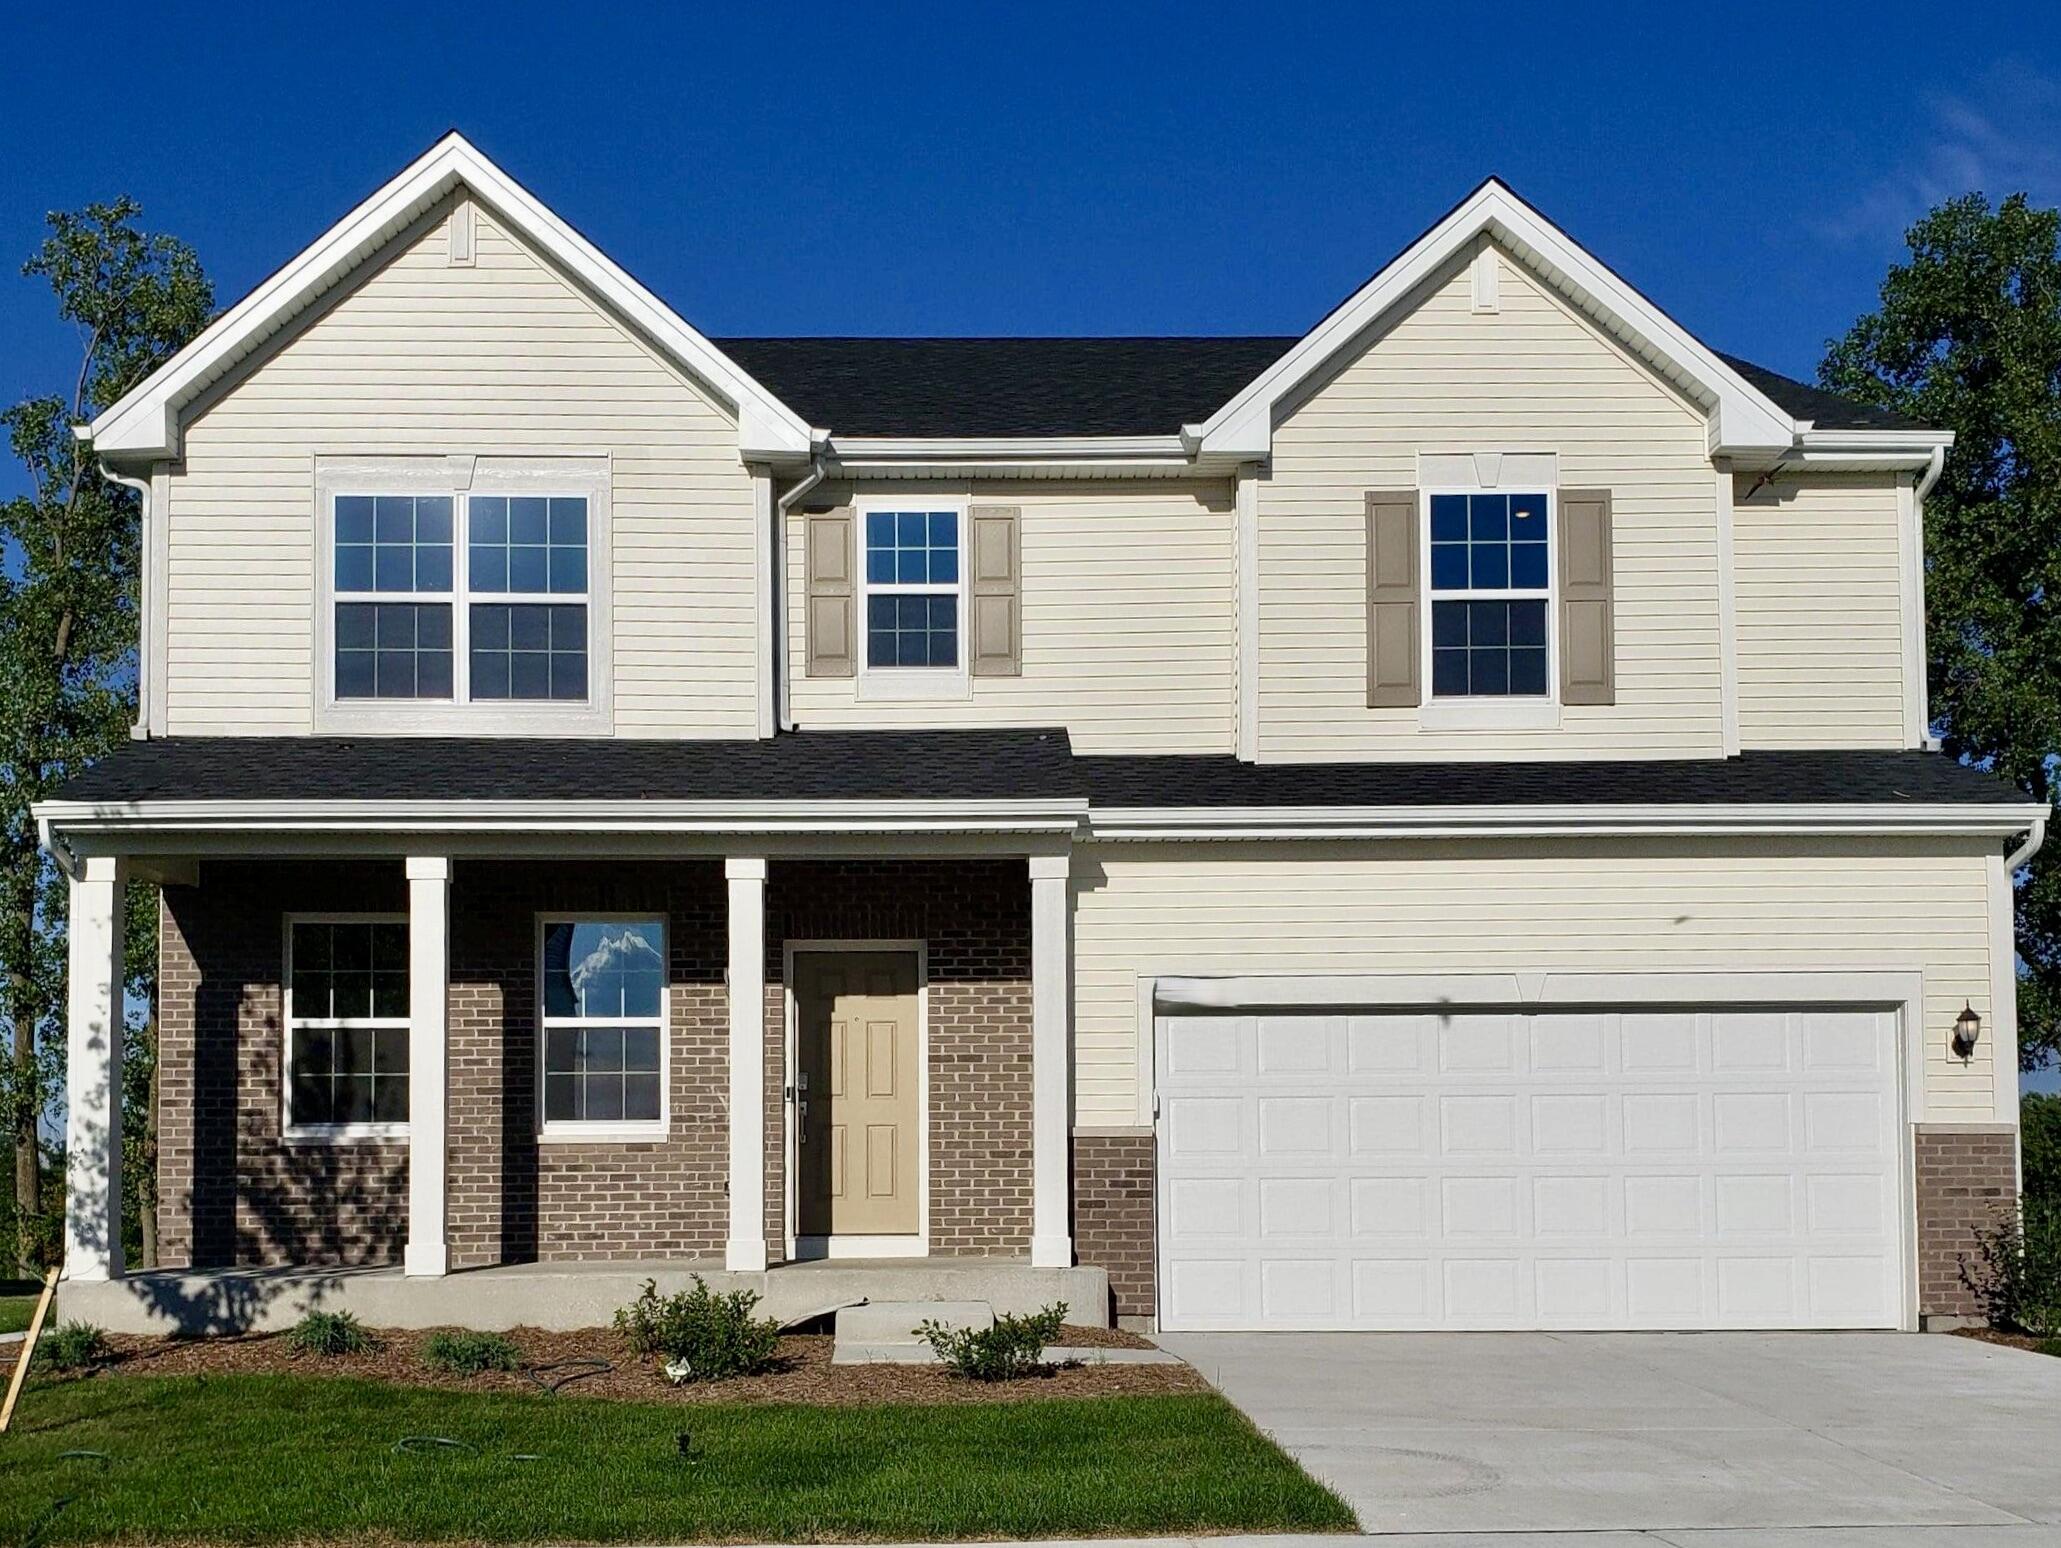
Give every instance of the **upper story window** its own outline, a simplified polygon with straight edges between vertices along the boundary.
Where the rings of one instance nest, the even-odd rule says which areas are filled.
[[[958,509],[879,509],[864,511],[865,665],[868,671],[918,669],[963,672],[961,641],[962,598],[961,513]]]
[[[317,471],[323,571],[330,593],[316,623],[319,730],[606,729],[608,723],[606,558],[607,462],[600,458],[424,457],[320,458]]]
[[[1431,686],[1433,698],[1545,697],[1550,693],[1551,532],[1550,496],[1545,493],[1433,493],[1428,496]]]
[[[587,500],[578,496],[476,496],[338,495],[335,501],[335,696],[344,699],[585,700],[588,693]],[[462,577],[453,574],[454,528],[462,529],[468,560]]]

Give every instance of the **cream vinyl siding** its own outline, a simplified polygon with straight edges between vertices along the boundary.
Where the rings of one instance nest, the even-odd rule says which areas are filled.
[[[318,663],[312,660],[315,456],[385,453],[574,454],[612,458],[614,730],[627,736],[746,737],[755,733],[755,591],[751,479],[737,457],[733,418],[478,209],[474,266],[447,264],[446,210],[414,230],[351,291],[217,395],[185,428],[185,465],[167,481],[167,731],[192,735],[309,732]]]
[[[1410,973],[1921,970],[1925,976],[1925,1060],[1930,1120],[1991,1121],[1995,1111],[1986,851],[1952,840],[1720,840],[1686,838],[1576,842],[1497,840],[1083,845],[1074,851],[1076,1123],[1093,1126],[1138,1123],[1139,981],[1159,975]],[[1988,1029],[1969,1065],[1951,1056],[1948,1036],[1964,1001],[1983,1014]]]
[[[980,482],[941,482],[904,487],[863,484],[857,490],[869,499],[894,492],[919,509],[927,497],[1020,508],[1022,674],[1012,677],[972,677],[964,696],[900,701],[868,698],[860,678],[811,678],[806,674],[804,523],[799,508],[787,520],[788,663],[792,714],[799,728],[914,728],[1022,725],[1065,726],[1078,752],[1228,753],[1234,750],[1235,605],[1233,591],[1235,520],[1231,485],[1225,482]],[[811,509],[850,503],[854,490],[834,487],[813,492],[804,503]],[[864,522],[856,522],[854,540],[863,570]]]
[[[1734,535],[1741,744],[1746,748],[1891,747],[1911,744],[1905,730],[1897,475],[1784,475],[1746,498],[1756,479],[1735,480]]]
[[[1657,379],[1507,254],[1501,254],[1500,311],[1476,314],[1467,262],[1448,269],[1413,309],[1290,412],[1274,433],[1272,463],[1259,488],[1259,758],[1264,761],[1388,758],[1624,758],[1722,755],[1715,484],[1702,413]],[[1419,452],[1554,451],[1562,488],[1608,488],[1613,501],[1617,703],[1564,708],[1558,730],[1435,731],[1420,727],[1418,709],[1366,707],[1365,493],[1417,487]]]

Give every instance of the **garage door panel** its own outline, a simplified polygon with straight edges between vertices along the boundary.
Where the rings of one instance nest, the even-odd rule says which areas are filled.
[[[1741,1328],[1896,1326],[1901,1296],[1900,1122],[1894,1088],[1894,1018],[1885,1012],[1704,1010],[1448,1016],[1365,1014],[1167,1017],[1159,1035],[1184,1056],[1160,1063],[1162,1317],[1169,1328]]]

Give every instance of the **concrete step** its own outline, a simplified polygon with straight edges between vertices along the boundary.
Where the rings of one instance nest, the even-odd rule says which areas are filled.
[[[938,1301],[900,1300],[876,1301],[841,1308],[836,1312],[835,1333],[838,1345],[881,1345],[904,1344],[920,1347],[922,1341],[915,1330],[922,1321],[936,1322],[952,1329],[984,1329],[993,1326],[996,1314],[988,1301]]]

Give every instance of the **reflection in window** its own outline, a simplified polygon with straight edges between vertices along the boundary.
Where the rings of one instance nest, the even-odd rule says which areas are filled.
[[[547,1124],[654,1122],[662,1117],[662,1048],[666,975],[663,922],[655,918],[624,920],[552,920],[544,926],[541,994],[544,1046],[544,1117]]]

